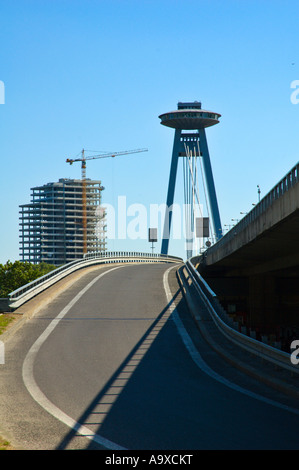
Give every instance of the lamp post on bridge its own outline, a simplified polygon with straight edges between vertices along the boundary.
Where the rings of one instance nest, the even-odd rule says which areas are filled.
[[[260,196],[261,192],[260,187],[261,186],[257,185],[258,191],[258,202],[260,202]]]

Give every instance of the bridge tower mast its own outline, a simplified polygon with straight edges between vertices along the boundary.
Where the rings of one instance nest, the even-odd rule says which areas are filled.
[[[179,102],[177,110],[165,113],[159,116],[162,125],[175,129],[173,148],[166,205],[166,210],[162,240],[161,254],[168,254],[168,248],[171,228],[172,216],[172,207],[174,198],[178,161],[179,157],[187,157],[186,147],[191,143],[194,145],[194,156],[202,157],[203,165],[214,231],[218,240],[222,235],[222,229],[211,164],[207,141],[206,137],[205,128],[217,124],[221,115],[214,112],[201,109],[201,103],[197,101],[192,102]]]

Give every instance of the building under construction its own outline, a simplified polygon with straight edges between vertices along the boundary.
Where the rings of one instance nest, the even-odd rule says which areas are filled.
[[[20,206],[20,253],[21,261],[35,263],[44,262],[58,266],[83,257],[83,253],[102,252],[106,251],[106,231],[105,212],[101,204],[101,193],[103,189],[101,181],[86,179],[84,189],[84,198],[82,197],[83,191],[83,180],[69,179],[59,179],[58,182],[46,184],[42,186],[31,188],[31,203]]]

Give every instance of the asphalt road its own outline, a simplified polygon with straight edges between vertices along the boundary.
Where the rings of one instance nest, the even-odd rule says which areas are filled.
[[[103,267],[87,272],[20,326],[5,341],[5,364],[0,366],[0,430],[18,449],[129,449],[169,450],[200,449],[298,449],[299,413],[291,402],[239,372],[232,369],[210,349],[193,323],[187,309],[175,275],[175,268],[167,264],[140,264]]]

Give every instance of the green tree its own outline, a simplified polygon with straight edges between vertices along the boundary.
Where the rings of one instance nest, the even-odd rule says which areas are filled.
[[[28,262],[24,262],[18,261],[12,262],[8,260],[4,265],[0,264],[0,297],[4,298],[8,296],[9,293],[47,273],[56,268],[56,266],[50,265],[46,263],[34,264]]]

